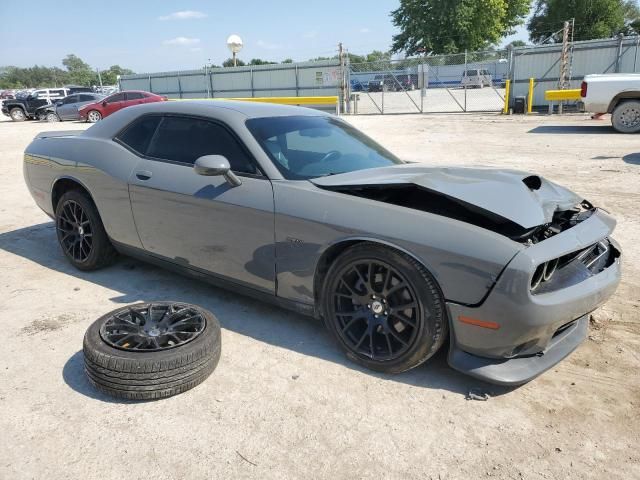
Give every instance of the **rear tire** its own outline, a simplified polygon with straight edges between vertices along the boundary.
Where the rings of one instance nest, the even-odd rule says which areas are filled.
[[[10,110],[10,116],[12,120],[16,122],[20,122],[25,121],[27,117],[26,116],[25,111],[18,107],[15,107]]]
[[[640,132],[640,101],[636,100],[631,100],[622,102],[616,106],[611,116],[611,119],[613,127],[618,132],[627,134]]]
[[[372,243],[362,243],[348,249],[334,261],[327,273],[321,297],[322,315],[324,323],[348,358],[369,369],[387,373],[399,373],[413,368],[425,362],[437,352],[444,342],[448,331],[447,317],[444,308],[444,298],[435,280],[422,264],[406,254]]]
[[[96,110],[92,110],[87,113],[87,121],[91,123],[96,123],[102,119],[102,116],[100,112]]]
[[[71,190],[62,195],[57,205],[55,214],[57,238],[63,252],[71,264],[80,270],[87,271],[96,270],[111,264],[115,260],[117,253],[111,243],[104,228],[98,212],[92,200],[85,194],[76,190]]]

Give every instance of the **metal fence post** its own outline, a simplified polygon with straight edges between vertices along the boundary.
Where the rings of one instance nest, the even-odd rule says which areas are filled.
[[[177,78],[178,90],[179,94],[179,98],[182,99],[183,97],[181,85],[181,81],[179,75]]]
[[[296,96],[299,96],[299,72],[297,64],[295,66],[295,84]]]
[[[468,66],[468,54],[467,49],[465,49],[464,58],[464,71],[463,75],[467,75],[466,74]],[[464,88],[464,112],[468,111],[467,110],[467,90],[466,85],[462,88]]]
[[[623,44],[624,37],[623,33],[618,36],[618,46],[615,65],[615,73],[620,73],[620,65],[621,61]]]
[[[254,75],[253,68],[250,68],[250,81],[251,93],[251,97],[255,97],[254,84]]]

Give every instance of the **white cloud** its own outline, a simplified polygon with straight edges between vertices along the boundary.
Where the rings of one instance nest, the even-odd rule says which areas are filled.
[[[281,45],[272,43],[262,40],[258,40],[256,44],[259,48],[265,49],[268,50],[272,50],[281,49],[282,47]]]
[[[201,52],[203,49],[200,47],[194,47],[196,48],[191,48],[190,51],[195,52]]]
[[[370,33],[370,29],[366,27],[363,27],[359,29],[359,32],[364,34],[369,33]]]
[[[197,11],[186,10],[184,11],[179,11],[171,13],[168,15],[158,17],[158,20],[164,21],[173,20],[181,20],[198,19],[207,17],[207,14]]]
[[[200,39],[196,38],[182,37],[176,37],[172,39],[166,40],[162,44],[168,45],[172,45],[187,46],[196,45],[200,43]]]
[[[306,32],[301,36],[304,38],[309,38],[307,39],[314,38],[317,36],[318,32],[314,30]]]

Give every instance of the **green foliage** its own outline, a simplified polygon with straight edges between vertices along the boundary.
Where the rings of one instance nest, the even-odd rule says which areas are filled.
[[[24,68],[9,66],[0,67],[0,89],[14,88],[18,89],[25,88],[50,87],[69,85],[76,85],[89,86],[98,84],[98,74],[86,63],[75,55],[69,54],[61,61],[65,68],[40,66],[36,65],[32,67]],[[130,70],[117,65],[113,65],[106,70],[101,71],[103,85],[113,85],[117,83],[117,76],[134,73]]]
[[[284,64],[288,64],[293,63],[293,59],[289,58],[288,58],[284,60],[280,63]]]
[[[249,63],[249,65],[262,65],[275,64],[278,62],[274,62],[260,59],[254,58]]]
[[[109,69],[100,71],[101,76],[103,85],[113,85],[117,84],[118,76],[133,74],[134,73],[132,70],[120,67],[119,65],[112,65]]]
[[[530,0],[400,0],[400,7],[391,12],[393,24],[400,29],[400,33],[393,36],[392,52],[404,51],[408,56],[420,53],[430,54],[457,53],[466,50],[480,50],[496,44],[506,35],[513,33],[515,27],[523,22],[530,8]]]
[[[229,58],[225,60],[222,65],[224,67],[233,67],[234,65],[233,58]],[[240,59],[236,59],[236,66],[245,66],[246,64],[245,62]]]
[[[575,28],[573,34],[575,40],[584,40],[613,37],[619,34],[634,35],[640,33],[640,10],[636,2],[631,0],[536,0],[534,13],[527,26],[530,34],[530,39],[535,43],[548,42],[546,43],[562,42],[562,33],[554,33],[562,29],[565,21],[575,18]]]
[[[511,42],[506,46],[517,47],[522,47],[527,46],[527,43],[525,41],[519,40],[515,40]]]

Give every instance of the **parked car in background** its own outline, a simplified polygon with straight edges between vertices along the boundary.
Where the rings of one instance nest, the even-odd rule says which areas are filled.
[[[15,97],[15,90],[10,89],[8,90],[4,90],[1,92],[0,93],[0,98],[1,100],[10,99],[14,99]]]
[[[597,114],[610,113],[612,125],[615,130],[622,133],[635,133],[640,132],[640,74],[603,74],[599,75],[585,75],[581,88],[581,95],[585,111]]]
[[[9,116],[14,121],[22,121],[37,118],[37,112],[41,107],[52,104],[52,102],[63,98],[68,95],[68,89],[64,88],[56,88],[52,89],[39,89],[31,91],[18,92],[14,99],[4,100],[1,109],[3,114]]]
[[[356,92],[367,91],[367,87],[366,83],[364,83],[357,79],[351,79],[350,82],[350,88],[352,92]]]
[[[471,87],[482,88],[485,86],[493,86],[493,78],[491,74],[488,70],[484,69],[469,69],[464,72],[461,82],[461,87],[466,88]]]
[[[84,105],[78,111],[81,118],[92,123],[95,123],[117,111],[129,106],[155,102],[166,101],[167,97],[157,95],[149,92],[132,90],[116,93],[98,101]]]
[[[396,90],[397,86],[397,83],[393,75],[389,74],[381,74],[375,76],[368,84],[368,92],[378,92]]]
[[[63,88],[67,89],[69,95],[76,93],[86,92],[89,93],[94,93],[94,91],[92,87],[81,86],[75,85],[68,85]]]
[[[45,119],[50,122],[70,120],[80,120],[79,108],[85,105],[101,101],[105,96],[100,94],[83,92],[70,95],[60,100],[57,100],[54,104],[41,107],[36,111],[37,118],[43,120]]]
[[[397,81],[396,88],[398,90],[415,90],[418,86],[418,74],[400,74],[395,76]]]

